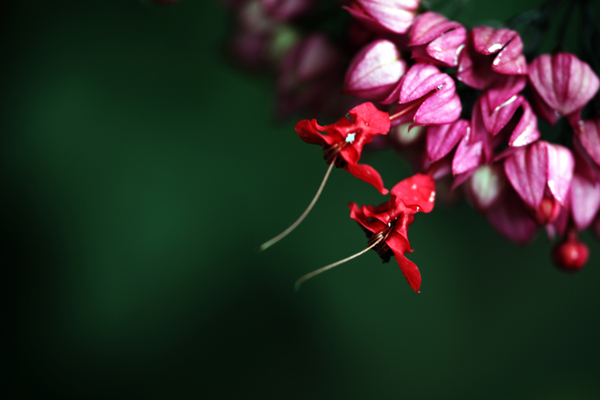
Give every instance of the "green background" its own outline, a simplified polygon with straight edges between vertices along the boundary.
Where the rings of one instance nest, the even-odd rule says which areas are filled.
[[[7,329],[5,389],[13,399],[252,398],[300,399],[365,398],[600,399],[599,241],[585,233],[592,254],[587,269],[576,275],[563,274],[552,266],[549,254],[552,246],[541,231],[533,243],[523,248],[505,241],[466,203],[456,207],[438,206],[431,215],[420,215],[411,227],[412,260],[420,267],[423,278],[422,295],[411,291],[395,262],[382,265],[374,251],[306,283],[298,294],[293,291],[293,282],[305,273],[363,249],[367,243],[363,233],[348,216],[347,202],[378,203],[383,199],[374,189],[339,170],[334,171],[318,205],[301,227],[278,245],[259,255],[256,247],[291,223],[310,201],[325,171],[319,147],[302,144],[292,129],[295,121],[277,122],[273,116],[274,100],[272,78],[251,76],[235,68],[222,54],[231,23],[224,8],[212,0],[184,0],[172,6],[151,6],[132,0],[20,1],[2,4],[2,82],[0,112],[0,216]],[[456,18],[464,22],[502,20],[540,3],[533,1],[472,2]],[[389,185],[409,175],[408,165],[391,151],[365,157]]]

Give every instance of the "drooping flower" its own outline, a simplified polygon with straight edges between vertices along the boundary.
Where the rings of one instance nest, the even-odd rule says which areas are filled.
[[[462,110],[461,102],[456,92],[453,79],[445,73],[440,72],[438,68],[430,64],[417,63],[408,70],[392,93],[382,103],[387,104],[397,104],[390,117],[393,125],[410,122],[416,125],[437,125],[451,123],[458,119]]]
[[[600,80],[588,64],[580,60],[574,55],[570,53],[557,53],[552,55],[548,54],[542,55],[533,60],[529,67],[529,81],[533,88],[533,103],[537,113],[550,123],[555,124],[561,116],[572,116],[573,119],[578,120],[580,111],[593,97],[600,86]]]
[[[346,73],[344,84],[344,92],[366,100],[377,101],[383,100],[387,97],[397,84],[406,71],[406,63],[402,58],[396,46],[393,42],[386,40],[377,40],[366,46],[357,53],[353,59]]]
[[[375,249],[384,262],[388,262],[392,256],[395,257],[404,275],[412,289],[418,292],[421,284],[421,275],[416,265],[405,257],[405,253],[412,252],[407,235],[409,226],[414,220],[414,213],[421,211],[427,213],[433,210],[435,198],[435,184],[432,178],[427,175],[417,174],[400,182],[392,189],[389,201],[376,207],[369,205],[360,207],[355,203],[349,204],[351,218],[357,221],[367,233],[369,240],[369,246]]]
[[[302,120],[297,123],[295,129],[302,140],[308,143],[322,145],[324,152],[324,158],[328,164],[334,163],[338,168],[343,168],[356,177],[374,186],[383,194],[387,194],[388,190],[384,188],[382,180],[378,172],[373,168],[367,165],[357,163],[360,157],[364,145],[372,141],[373,136],[387,134],[390,127],[389,115],[385,112],[380,111],[371,103],[364,103],[351,110],[346,117],[341,118],[335,124],[320,126],[316,120]]]
[[[413,23],[410,33],[410,37],[409,46],[412,51],[412,57],[419,62],[430,62],[441,66],[454,67],[458,66],[458,56],[464,45],[466,38],[466,30],[459,22],[450,21],[442,15],[434,12],[425,12],[417,17]]]
[[[408,31],[415,17],[420,0],[353,0],[349,5],[342,7],[350,12],[351,15],[370,29],[381,32],[390,32],[398,34],[403,34]]]
[[[507,29],[496,29],[485,26],[473,28],[468,36],[465,47],[460,54],[456,78],[471,87],[482,90],[490,86],[501,79],[505,79],[507,75],[527,75],[527,61],[522,53],[523,44],[517,32]]]
[[[323,189],[334,166],[344,169],[356,177],[374,186],[384,195],[390,192],[383,187],[383,182],[378,172],[373,168],[367,165],[357,163],[360,157],[364,145],[372,141],[374,136],[387,134],[390,128],[389,115],[385,112],[380,111],[371,103],[364,103],[350,110],[347,115],[331,125],[321,126],[314,120],[301,120],[296,124],[295,129],[300,138],[305,142],[311,144],[317,144],[322,146],[325,160],[330,165],[320,186],[315,196],[305,211],[292,225],[275,237],[261,245],[260,249],[265,250],[292,232],[306,217],[316,203]]]

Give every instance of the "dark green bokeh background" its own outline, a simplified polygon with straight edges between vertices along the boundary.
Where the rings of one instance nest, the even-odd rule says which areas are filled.
[[[600,245],[589,235],[584,236],[593,254],[586,270],[574,276],[558,272],[549,261],[550,245],[542,231],[531,245],[522,248],[505,241],[466,204],[453,208],[439,206],[433,214],[420,216],[411,228],[412,258],[420,267],[424,281],[420,296],[411,291],[395,262],[383,266],[374,252],[306,283],[299,294],[293,293],[293,281],[303,274],[365,247],[364,233],[348,217],[347,202],[381,203],[376,190],[337,170],[315,210],[296,233],[261,255],[256,250],[259,244],[285,228],[308,204],[325,170],[319,148],[303,145],[293,132],[293,121],[275,123],[271,80],[243,74],[226,61],[221,52],[230,22],[218,2],[186,0],[168,7],[145,6],[135,0],[29,1],[3,4],[0,174],[3,185],[0,208],[6,313],[8,324],[6,390],[13,399],[252,398],[373,398],[600,399],[599,329]],[[473,2],[457,17],[462,21],[503,20],[540,2],[532,1]],[[366,160],[380,171],[388,185],[409,175],[408,165],[390,151]]]

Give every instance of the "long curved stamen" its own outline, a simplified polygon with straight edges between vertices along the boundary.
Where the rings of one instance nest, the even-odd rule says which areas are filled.
[[[282,239],[294,230],[304,219],[309,213],[313,207],[316,203],[322,192],[335,163],[335,158],[331,163],[317,192],[313,199],[306,210],[304,212],[293,224],[281,233],[275,237],[261,245],[259,250],[263,251],[265,250]]]
[[[375,241],[371,244],[365,249],[351,256],[344,259],[328,265],[311,272],[303,276],[297,280],[294,287],[297,292],[301,284],[313,277],[319,274],[335,267],[351,260],[363,254],[372,249],[379,244],[384,240],[384,236],[382,235]]]

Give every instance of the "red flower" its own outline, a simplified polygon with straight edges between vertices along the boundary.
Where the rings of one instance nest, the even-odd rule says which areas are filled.
[[[376,250],[384,262],[388,262],[392,256],[396,258],[404,275],[412,289],[418,292],[421,284],[421,278],[420,273],[416,265],[403,255],[407,252],[412,252],[407,236],[408,227],[414,220],[414,213],[421,211],[428,213],[433,209],[435,197],[435,184],[433,179],[427,175],[417,174],[398,183],[392,190],[389,202],[380,205],[376,207],[369,205],[360,207],[355,203],[349,204],[351,218],[357,221],[367,233],[369,240],[369,246]]]
[[[380,111],[371,103],[364,103],[350,110],[347,116],[330,125],[320,126],[315,119],[311,120],[301,120],[296,124],[295,129],[301,139],[307,143],[322,145],[324,152],[324,158],[328,164],[334,163],[339,168],[343,168],[356,177],[374,186],[383,194],[387,194],[388,190],[384,188],[382,180],[378,172],[373,168],[367,165],[357,163],[359,159],[364,145],[371,142],[374,136],[387,134],[390,128],[390,122],[388,113]]]

